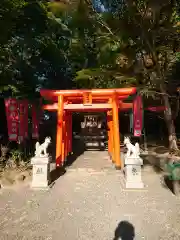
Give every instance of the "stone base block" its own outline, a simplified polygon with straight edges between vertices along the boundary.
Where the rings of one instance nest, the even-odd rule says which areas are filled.
[[[33,166],[33,171],[31,187],[35,189],[44,189],[48,188],[50,181],[50,158],[48,157],[35,157],[31,159],[31,163]]]
[[[45,157],[47,156],[43,157],[35,157],[31,158],[31,164],[34,165],[38,164],[40,165],[43,164],[41,165],[48,164],[52,161],[52,158],[49,156]]]
[[[32,182],[31,184],[31,188],[39,190],[43,189],[41,190],[48,190],[49,188],[49,182],[43,183]]]
[[[142,182],[126,182],[126,188],[135,189],[144,188],[144,183]]]
[[[124,157],[125,163],[125,165],[143,165],[143,159],[140,157],[130,157],[132,156],[128,157],[126,156]]]
[[[137,165],[127,165],[125,171],[126,188],[144,188],[144,185],[142,181],[141,174],[141,166]]]

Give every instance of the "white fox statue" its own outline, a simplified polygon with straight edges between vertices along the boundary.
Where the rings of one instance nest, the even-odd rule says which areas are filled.
[[[135,145],[132,144],[129,138],[130,137],[125,137],[124,140],[124,144],[126,145],[127,149],[127,155],[125,156],[129,157],[133,157],[138,158],[140,154],[140,150],[139,145],[137,142]]]
[[[35,156],[38,157],[46,157],[48,156],[47,149],[49,145],[51,142],[51,137],[46,137],[44,143],[40,144],[39,142],[36,142],[35,149],[36,149],[35,152]]]

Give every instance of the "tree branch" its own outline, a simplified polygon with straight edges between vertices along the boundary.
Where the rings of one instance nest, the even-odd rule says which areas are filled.
[[[111,35],[115,37],[115,35],[114,34],[104,21],[102,21],[102,19],[99,13],[97,13],[93,7],[92,2],[93,1],[85,0],[86,4],[91,8],[92,14],[93,12],[96,17],[96,19],[100,25],[106,29]],[[100,18],[101,21],[99,21]],[[98,15],[98,19],[97,17]]]

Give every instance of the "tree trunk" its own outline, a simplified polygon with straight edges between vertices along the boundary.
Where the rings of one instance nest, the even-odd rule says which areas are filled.
[[[173,118],[172,113],[171,106],[169,100],[169,98],[165,90],[161,88],[161,91],[163,95],[163,99],[165,108],[166,108],[164,112],[164,116],[168,131],[169,141],[169,147],[170,151],[178,150],[176,134]]]

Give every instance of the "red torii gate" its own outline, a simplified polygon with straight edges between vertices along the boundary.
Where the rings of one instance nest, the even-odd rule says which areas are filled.
[[[132,108],[133,103],[122,103],[128,96],[136,93],[136,88],[122,88],[118,89],[102,89],[80,90],[40,90],[41,96],[48,100],[55,102],[52,104],[43,106],[43,110],[57,111],[57,125],[56,148],[56,165],[57,167],[61,166],[68,155],[72,150],[72,112],[107,112],[108,138],[108,151],[112,159],[115,164],[116,168],[121,168],[120,149],[119,118],[118,111],[126,110]]]

